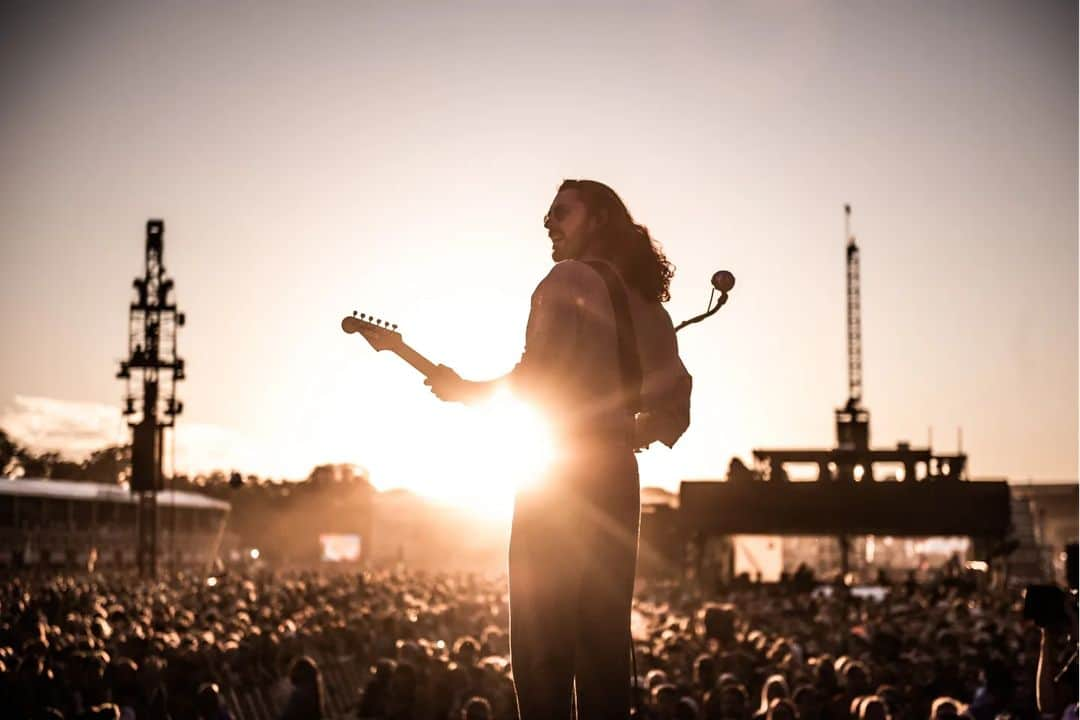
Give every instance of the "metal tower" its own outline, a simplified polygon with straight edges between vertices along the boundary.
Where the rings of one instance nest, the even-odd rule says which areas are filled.
[[[849,405],[856,406],[861,405],[862,393],[861,315],[859,249],[850,230],[851,205],[845,204],[845,235],[847,239],[846,257],[847,261],[847,329],[848,341]]]
[[[176,382],[184,379],[184,361],[177,356],[177,329],[184,325],[185,317],[168,298],[174,282],[165,276],[163,261],[164,221],[148,220],[146,227],[146,263],[144,276],[133,281],[137,299],[130,304],[128,360],[121,361],[117,377],[126,381],[125,406],[124,413],[133,432],[132,470],[130,481],[131,492],[137,498],[137,560],[140,576],[156,577],[158,524],[157,493],[162,487],[163,432],[173,426],[184,405],[175,396]],[[137,377],[133,393],[132,371],[136,371]]]
[[[865,452],[869,447],[869,411],[862,406],[862,359],[859,248],[850,229],[851,206],[845,203],[846,276],[847,306],[847,347],[849,386],[849,397],[845,406],[836,411],[838,448]]]

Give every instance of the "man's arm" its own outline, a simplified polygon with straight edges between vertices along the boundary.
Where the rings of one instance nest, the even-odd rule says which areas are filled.
[[[1037,671],[1036,693],[1037,707],[1041,713],[1061,716],[1061,704],[1059,700],[1054,676],[1058,673],[1057,664],[1062,646],[1055,630],[1043,628],[1041,632],[1041,643]]]
[[[437,373],[424,381],[436,396],[445,401],[475,404],[489,399],[499,386],[505,384],[523,398],[551,392],[551,377],[565,377],[573,363],[578,336],[580,307],[583,303],[583,285],[586,281],[601,282],[593,270],[573,260],[556,264],[533,293],[526,334],[525,350],[519,363],[506,375],[486,381],[463,380],[452,368],[440,365]]]
[[[472,381],[461,378],[456,371],[444,365],[438,365],[437,373],[425,379],[424,385],[431,387],[432,392],[441,400],[449,402],[458,402],[470,405],[484,402],[492,396],[499,385],[504,381],[504,377],[483,381]]]
[[[668,389],[670,402],[656,405],[652,410],[638,413],[635,417],[635,447],[644,448],[656,441],[660,441],[670,449],[686,430],[689,424],[689,400],[692,380],[688,374],[683,374]]]
[[[1041,628],[1041,642],[1036,681],[1036,693],[1037,707],[1041,713],[1060,716],[1067,700],[1064,696],[1064,688],[1057,677],[1064,669],[1059,666],[1068,642],[1076,642],[1078,634],[1077,625],[1077,609],[1074,596],[1067,596],[1065,602],[1066,622],[1052,628]]]
[[[645,346],[641,348],[646,373],[642,383],[642,399],[644,412],[639,413],[635,419],[635,447],[645,447],[657,440],[670,448],[682,435],[690,423],[690,401],[692,380],[679,356],[676,334],[666,311],[660,309],[653,321],[645,325],[642,330],[647,333]]]

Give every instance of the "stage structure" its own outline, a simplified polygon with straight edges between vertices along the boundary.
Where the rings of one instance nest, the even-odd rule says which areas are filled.
[[[976,555],[987,557],[1010,530],[1010,500],[1007,482],[971,482],[966,479],[966,454],[943,455],[902,442],[894,448],[870,448],[870,412],[863,404],[859,248],[850,230],[851,205],[845,205],[848,401],[835,412],[837,446],[826,449],[775,448],[753,450],[754,469],[733,462],[727,482],[682,482],[680,489],[680,520],[685,536],[703,542],[705,537],[741,534],[800,535],[834,535],[840,539],[842,572],[847,573],[847,539],[849,535],[940,536],[960,535],[972,537]],[[816,481],[791,482],[788,464],[816,465]],[[896,470],[888,479],[875,479],[874,467],[881,464],[891,464]]]
[[[847,354],[849,397],[845,405],[835,411],[837,446],[832,449],[757,449],[753,451],[754,461],[769,480],[783,482],[787,480],[786,463],[809,463],[817,466],[818,480],[847,483],[873,480],[874,462],[899,464],[903,468],[897,477],[904,480],[938,479],[959,480],[965,476],[966,455],[959,452],[955,455],[934,455],[929,448],[912,448],[909,443],[899,443],[895,449],[870,449],[870,411],[862,404],[862,346],[859,248],[850,230],[851,206],[845,205],[847,316]]]
[[[174,427],[175,419],[183,410],[183,403],[176,399],[176,383],[185,379],[184,362],[177,354],[177,329],[185,324],[185,317],[170,298],[174,282],[165,276],[163,261],[164,221],[151,219],[146,224],[145,272],[143,277],[133,280],[137,298],[130,304],[128,358],[121,362],[117,378],[126,381],[125,414],[133,431],[130,491],[137,501],[136,558],[140,576],[154,578],[157,571],[158,510],[157,494],[163,487],[162,468],[164,429]]]

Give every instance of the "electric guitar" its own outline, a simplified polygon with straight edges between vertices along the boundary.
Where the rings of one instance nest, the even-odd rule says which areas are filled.
[[[376,351],[389,350],[405,361],[426,377],[430,378],[439,371],[436,365],[404,342],[402,336],[397,330],[398,326],[364,314],[357,315],[355,311],[353,315],[344,317],[341,322],[342,330],[347,334],[361,334]],[[640,452],[644,446],[634,448],[634,452]]]
[[[376,351],[389,350],[405,361],[426,377],[431,378],[437,371],[437,366],[406,343],[397,329],[397,325],[367,315],[354,313],[350,316],[345,316],[341,322],[342,330],[347,334],[357,333],[362,335]]]

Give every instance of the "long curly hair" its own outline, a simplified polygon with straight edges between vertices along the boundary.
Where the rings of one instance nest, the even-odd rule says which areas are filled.
[[[559,191],[571,189],[576,191],[585,205],[590,216],[600,222],[590,238],[590,250],[598,256],[613,263],[626,283],[648,300],[663,302],[670,300],[670,283],[676,267],[667,259],[660,246],[650,235],[645,225],[635,223],[624,203],[610,187],[597,181],[580,179],[567,179],[559,186]]]

